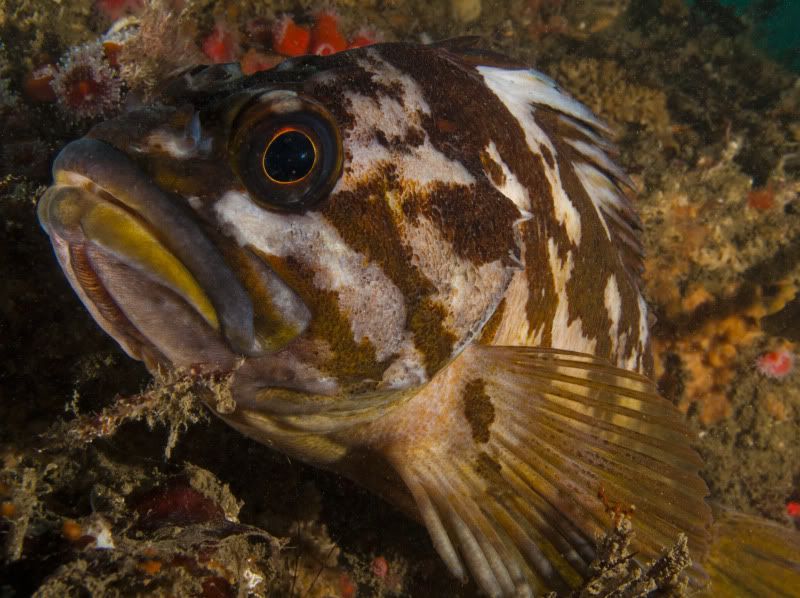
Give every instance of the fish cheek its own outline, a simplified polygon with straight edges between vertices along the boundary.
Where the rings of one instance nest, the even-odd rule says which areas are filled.
[[[413,263],[411,252],[403,240],[397,221],[397,216],[388,206],[386,197],[391,193],[402,191],[393,169],[389,168],[378,172],[353,191],[342,191],[331,197],[323,207],[323,215],[331,223],[348,246],[379,267],[404,295],[406,312],[406,328],[411,331],[415,346],[422,355],[427,376],[431,376],[450,359],[457,338],[441,324],[447,315],[445,308],[434,300],[435,286]]]
[[[310,341],[322,344],[326,350],[318,350],[315,360],[321,362],[313,364],[325,372],[342,380],[380,380],[389,363],[389,359],[378,361],[375,348],[369,340],[364,338],[358,342],[354,339],[349,320],[341,311],[338,292],[318,288],[313,284],[314,272],[293,256],[282,258],[261,253],[261,256],[287,285],[293,289],[304,302],[311,313],[312,318],[307,331],[303,336]],[[312,356],[306,353],[307,358]]]

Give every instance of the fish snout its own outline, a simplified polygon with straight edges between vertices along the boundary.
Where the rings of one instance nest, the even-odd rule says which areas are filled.
[[[60,263],[71,284],[98,323],[134,358],[143,359],[149,367],[165,362],[178,367],[207,362],[219,368],[231,368],[238,358],[264,355],[277,349],[275,339],[289,340],[303,329],[308,318],[301,304],[269,268],[247,252],[246,248],[219,248],[185,200],[163,191],[123,152],[109,144],[91,137],[69,143],[53,162],[53,184],[43,195],[38,206],[39,221],[49,236]],[[262,316],[264,305],[254,306],[254,296],[262,303],[277,297],[276,305],[288,306],[284,313],[277,311],[267,323]]]

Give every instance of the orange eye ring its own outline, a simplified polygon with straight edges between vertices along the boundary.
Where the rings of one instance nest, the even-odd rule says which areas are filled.
[[[264,176],[272,183],[278,185],[296,185],[308,178],[317,166],[319,154],[319,149],[312,136],[300,128],[293,126],[285,126],[276,131],[265,146],[261,158],[261,165]],[[301,172],[302,176],[293,176]]]
[[[313,99],[286,90],[270,90],[258,96],[254,96],[240,108],[231,125],[231,136],[228,143],[229,158],[234,172],[253,201],[270,210],[299,212],[307,210],[324,200],[342,174],[344,154],[339,126],[326,108]]]

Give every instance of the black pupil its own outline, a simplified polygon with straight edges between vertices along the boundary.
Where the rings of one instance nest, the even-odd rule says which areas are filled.
[[[268,147],[264,155],[263,162],[264,169],[268,176],[275,181],[282,183],[292,183],[304,178],[312,169],[315,159],[315,147],[307,135],[298,131],[287,131],[274,138]]]

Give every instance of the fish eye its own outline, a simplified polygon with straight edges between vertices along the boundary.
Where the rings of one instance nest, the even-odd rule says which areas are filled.
[[[302,131],[288,129],[279,131],[268,143],[263,155],[262,164],[266,176],[276,183],[296,183],[305,178],[312,170],[316,161],[317,151],[312,140]]]
[[[332,116],[317,102],[288,91],[272,91],[257,97],[241,110],[234,120],[228,148],[232,167],[253,200],[266,208],[290,211],[300,211],[310,208],[326,197],[341,174],[342,166],[342,145],[340,133]]]

